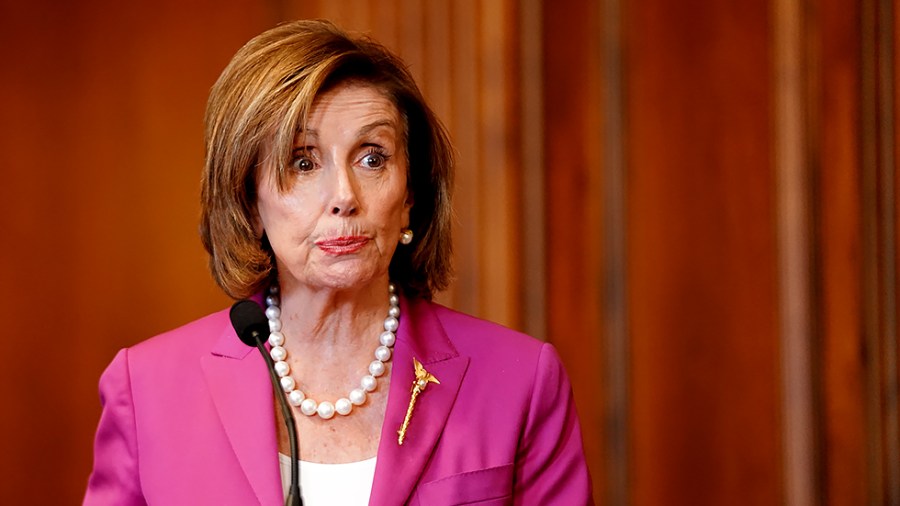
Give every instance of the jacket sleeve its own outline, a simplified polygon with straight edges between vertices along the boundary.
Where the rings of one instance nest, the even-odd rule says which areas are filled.
[[[102,375],[99,383],[102,412],[96,435],[94,447],[94,462],[83,504],[87,506],[118,505],[142,505],[146,504],[142,494],[138,472],[138,452],[136,434],[136,424],[128,362],[128,351],[123,349],[116,356]]]
[[[533,380],[532,396],[517,457],[514,500],[515,505],[559,505],[580,506],[593,504],[590,479],[584,455],[581,433],[570,382],[558,355],[551,344],[543,344]]]

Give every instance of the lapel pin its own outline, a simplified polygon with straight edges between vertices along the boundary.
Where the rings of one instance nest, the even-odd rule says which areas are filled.
[[[415,358],[413,358],[415,373],[415,377],[411,391],[411,396],[408,408],[403,422],[398,432],[398,445],[403,445],[406,433],[418,396],[423,392],[429,383],[433,383],[440,384],[439,380],[425,369],[423,365]]]

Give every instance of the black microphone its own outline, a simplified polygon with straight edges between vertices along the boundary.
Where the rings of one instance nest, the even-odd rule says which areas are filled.
[[[298,444],[293,413],[287,402],[277,374],[274,368],[274,363],[263,343],[269,332],[268,319],[260,306],[251,300],[240,300],[231,307],[230,314],[232,325],[241,341],[248,346],[255,347],[261,352],[268,368],[275,394],[278,399],[288,433],[291,455],[291,481],[285,502],[285,506],[302,506],[303,503],[299,487]]]

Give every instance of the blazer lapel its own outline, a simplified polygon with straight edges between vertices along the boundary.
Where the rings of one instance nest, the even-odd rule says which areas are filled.
[[[237,458],[260,504],[268,505],[283,504],[283,496],[277,451],[272,387],[264,361],[257,351],[241,343],[231,327],[227,325],[212,353],[201,358],[201,363],[213,401],[225,432]]]
[[[450,341],[431,307],[425,302],[401,298],[401,321],[392,361],[391,383],[377,456],[377,460],[370,505],[393,505],[406,503],[426,466],[453,406],[470,358],[460,356]],[[406,415],[415,376],[413,361],[414,356],[441,384],[429,384],[418,398],[402,447],[398,443],[398,431]]]

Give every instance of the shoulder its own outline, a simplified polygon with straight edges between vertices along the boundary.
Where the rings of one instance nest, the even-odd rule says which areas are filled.
[[[208,315],[171,330],[167,331],[121,350],[114,361],[124,362],[131,374],[148,375],[162,380],[169,375],[182,376],[187,369],[196,368],[200,357],[210,353],[231,329],[228,310],[224,309]],[[234,341],[246,350],[250,349],[240,343],[235,336]]]
[[[493,322],[464,313],[430,301],[415,301],[434,315],[440,323],[450,340],[460,353],[467,355],[495,354],[500,353],[518,358],[529,357],[536,360],[546,343],[526,334]]]
[[[223,332],[230,329],[228,310],[223,309],[147,339],[129,348],[130,352],[134,354],[145,354],[149,355],[170,354],[174,351],[187,348],[199,347],[208,350],[221,337]]]
[[[135,345],[120,350],[102,374],[100,380],[101,397],[105,406],[115,399],[125,400],[135,406],[135,416],[146,423],[148,419],[156,420],[154,413],[171,413],[178,410],[191,412],[187,406],[201,401],[205,386],[204,363],[224,347],[233,351],[222,355],[239,356],[254,351],[238,340],[231,328],[227,310],[222,310],[150,338]],[[126,404],[122,401],[114,404]]]
[[[410,303],[413,318],[436,322],[435,327],[417,322],[421,337],[433,343],[446,338],[445,349],[453,349],[452,354],[466,357],[469,362],[467,378],[472,384],[503,386],[502,390],[510,394],[515,391],[520,402],[527,402],[535,384],[549,376],[553,378],[556,384],[564,387],[567,383],[565,371],[557,353],[551,344],[505,326],[451,309],[433,302],[413,299]],[[478,387],[481,392],[492,390]]]

